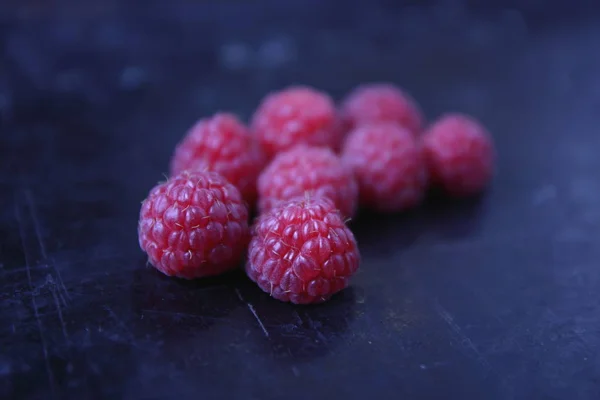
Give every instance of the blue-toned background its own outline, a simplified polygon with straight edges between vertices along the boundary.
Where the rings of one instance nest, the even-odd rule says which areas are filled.
[[[58,4],[31,0],[1,2],[0,16],[0,397],[9,399],[91,398],[314,399],[348,398],[465,399],[595,399],[599,398],[600,188],[600,134],[600,7],[592,1],[232,1],[83,1]],[[319,307],[296,307],[270,299],[240,273],[199,282],[179,282],[148,268],[137,243],[136,226],[141,199],[162,176],[176,141],[197,118],[222,110],[234,111],[246,120],[265,93],[295,83],[314,85],[339,99],[357,84],[369,81],[392,81],[407,89],[420,103],[430,121],[444,111],[468,112],[482,121],[495,136],[499,157],[498,174],[490,192],[478,201],[447,204],[433,202],[410,214],[391,217],[363,214],[352,225],[362,250],[363,264],[351,287]]]

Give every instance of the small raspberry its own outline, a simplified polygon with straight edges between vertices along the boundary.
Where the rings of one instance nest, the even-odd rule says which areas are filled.
[[[459,197],[473,195],[482,191],[488,184],[494,174],[495,152],[491,136],[479,122],[468,116],[460,114],[446,114],[439,118],[427,131],[422,138],[426,162],[433,184],[444,190],[449,195]]]
[[[339,157],[328,148],[300,145],[278,154],[258,178],[258,187],[259,199],[258,204],[260,212],[265,212],[279,203],[295,197],[302,196],[307,192],[314,196],[325,196],[333,200],[336,206],[345,217],[352,217],[356,211],[358,199],[358,186],[351,169],[344,165]]]
[[[235,115],[228,113],[219,113],[209,118],[199,120],[188,132],[177,146],[171,161],[171,174],[175,175],[184,170],[211,170],[220,174],[239,189],[244,199],[252,206],[256,200],[256,180],[266,163],[266,158],[261,149],[259,144]]]
[[[237,188],[215,172],[201,171],[189,172],[185,171],[171,179],[154,187],[142,204],[138,227],[139,245],[147,253],[151,264],[166,275],[189,279],[219,274],[234,268],[241,260],[249,239],[248,211]]]
[[[385,83],[373,83],[359,86],[352,91],[342,103],[340,112],[344,127],[348,131],[363,123],[390,121],[396,122],[405,127],[415,134],[420,133],[423,123],[423,118],[421,110],[414,99],[407,93],[393,84]]]
[[[278,300],[300,304],[316,303],[325,301],[333,295],[348,286],[350,278],[359,268],[360,256],[356,241],[352,232],[347,227],[332,201],[327,198],[312,198],[306,197],[291,200],[260,216],[253,227],[253,236],[250,243],[246,271],[251,280],[257,283],[260,288]]]
[[[411,132],[397,124],[392,122],[381,122],[370,124],[364,124],[349,133],[342,151],[342,159],[344,163],[352,168],[359,185],[361,204],[379,211],[388,212],[401,211],[417,205],[423,199],[427,184],[427,177],[426,170],[420,147]]]
[[[325,93],[306,86],[294,86],[283,90],[269,94],[263,100],[255,112],[251,126],[269,157],[273,157],[276,153],[287,150],[298,144],[325,146],[335,149],[339,148],[341,140],[341,133],[334,103],[330,96]]]

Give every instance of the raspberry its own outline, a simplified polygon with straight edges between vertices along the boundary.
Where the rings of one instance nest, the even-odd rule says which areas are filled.
[[[487,186],[493,175],[495,159],[495,151],[491,136],[479,122],[468,116],[460,114],[446,114],[439,118],[427,131],[422,138],[426,162],[433,184],[451,196],[458,197],[473,195],[480,192]]]
[[[333,100],[327,94],[305,86],[294,86],[266,96],[257,109],[253,117],[251,126],[269,157],[273,157],[276,153],[287,150],[298,144],[325,146],[338,149],[341,141],[341,132]]]
[[[417,205],[423,198],[427,183],[427,177],[426,170],[420,147],[411,132],[397,124],[392,122],[381,122],[370,124],[364,124],[349,133],[342,151],[342,159],[344,163],[352,168],[359,185],[361,203],[366,206],[382,212],[390,212],[401,211]]]
[[[319,303],[327,300],[333,295],[348,286],[350,278],[359,268],[360,254],[353,234],[344,223],[341,216],[330,199],[305,197],[294,199],[275,208],[259,217],[252,229],[253,236],[250,243],[246,271],[250,279],[257,283],[260,288],[278,300],[300,304]]]
[[[374,83],[359,86],[352,91],[342,103],[340,112],[344,127],[348,131],[363,123],[390,121],[396,122],[405,127],[415,134],[420,133],[423,123],[422,113],[419,107],[413,98],[405,92],[392,84],[386,83]]]
[[[256,180],[266,163],[266,158],[257,142],[235,115],[228,113],[218,113],[210,118],[199,120],[188,132],[177,146],[171,161],[171,172],[173,176],[184,170],[211,170],[217,172],[237,187],[249,205],[253,205],[256,200]]]
[[[356,210],[358,199],[358,186],[351,169],[344,165],[339,157],[328,148],[302,145],[298,145],[292,149],[278,154],[259,177],[258,182],[259,199],[258,204],[260,212],[264,212],[275,206],[280,202],[304,195],[307,191],[313,196],[325,196],[331,199],[345,217],[352,217]]]
[[[204,171],[184,172],[154,187],[142,204],[138,227],[139,245],[146,252],[152,265],[164,274],[189,279],[220,274],[234,268],[240,262],[249,239],[248,211],[237,188],[215,172]]]

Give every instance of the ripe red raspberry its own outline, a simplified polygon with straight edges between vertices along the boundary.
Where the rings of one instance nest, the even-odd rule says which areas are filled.
[[[413,98],[407,93],[392,84],[386,83],[374,83],[359,86],[352,91],[342,103],[340,112],[344,127],[348,131],[363,123],[390,121],[396,122],[405,127],[415,134],[420,133],[423,123],[423,118],[421,110]]]
[[[263,100],[255,112],[252,121],[251,127],[261,143],[264,150],[269,157],[273,157],[276,153],[287,150],[298,144],[303,144],[329,147],[338,150],[341,140],[341,132],[333,100],[325,93],[306,86],[294,86],[283,90],[269,94]]]
[[[422,138],[426,162],[432,183],[452,196],[459,197],[473,195],[482,191],[488,184],[492,178],[494,172],[495,152],[491,136],[479,122],[469,116],[458,114],[446,114],[439,118],[427,131]]]
[[[211,170],[220,174],[239,189],[244,199],[252,206],[256,200],[256,180],[266,163],[266,158],[255,139],[235,115],[228,113],[219,113],[211,117],[199,120],[188,132],[177,146],[171,161],[171,174],[175,175],[184,170]]]
[[[312,196],[323,196],[331,198],[344,217],[352,217],[356,211],[358,199],[358,186],[351,169],[343,164],[340,158],[328,148],[299,145],[289,150],[278,154],[259,176],[258,183],[259,200],[258,204],[260,212],[265,212],[279,203],[303,195],[307,192]]]
[[[142,204],[138,227],[139,245],[146,252],[152,265],[164,274],[189,279],[220,274],[237,266],[245,252],[249,237],[248,218],[248,211],[237,188],[215,172],[204,171],[184,172],[154,187]]]
[[[333,295],[348,286],[350,277],[358,270],[360,259],[360,254],[353,234],[344,223],[341,215],[336,210],[334,203],[329,198],[314,198],[306,197],[292,200],[277,207],[259,217],[252,229],[253,236],[250,243],[246,271],[251,280],[257,283],[260,288],[278,300],[300,304],[316,303],[325,301]]]
[[[401,211],[417,205],[423,198],[427,183],[427,174],[421,150],[416,140],[411,132],[397,124],[392,122],[381,122],[370,124],[364,124],[349,133],[342,151],[342,159],[344,163],[352,168],[358,182],[361,202],[365,206],[379,211],[388,212]]]

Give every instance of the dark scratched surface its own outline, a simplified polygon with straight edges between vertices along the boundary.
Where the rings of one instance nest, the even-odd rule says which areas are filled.
[[[600,263],[600,134],[600,14],[592,2],[396,2],[306,1],[143,2],[81,2],[58,8],[41,1],[3,2],[0,11],[0,399],[90,398],[131,399],[167,398],[314,399],[346,398],[461,399],[598,399],[600,395]],[[166,169],[172,147],[195,118],[228,109],[247,118],[265,92],[293,83],[316,85],[338,98],[360,82],[386,80],[403,85],[418,99],[430,120],[446,110],[467,111],[483,121],[494,134],[499,154],[499,170],[491,191],[480,200],[447,205],[429,204],[414,213],[390,217],[362,214],[352,224],[362,250],[363,264],[351,287],[320,307],[296,307],[274,301],[238,273],[195,283],[166,278],[148,267],[137,244],[136,225],[140,202]]]

